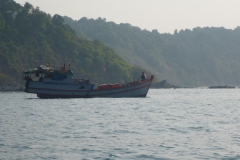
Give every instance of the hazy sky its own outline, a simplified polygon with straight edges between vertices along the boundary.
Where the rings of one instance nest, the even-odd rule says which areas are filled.
[[[78,20],[83,17],[91,18],[95,19],[99,17],[104,18],[108,21],[112,21],[118,24],[121,23],[129,23],[134,26],[149,30],[156,29],[161,33],[173,33],[176,28],[179,32],[180,29],[191,29],[197,27],[223,27],[233,29],[240,25],[240,0],[14,0],[22,5],[26,2],[30,3],[35,7],[39,6],[41,10],[52,15],[57,14],[70,17],[73,19]]]

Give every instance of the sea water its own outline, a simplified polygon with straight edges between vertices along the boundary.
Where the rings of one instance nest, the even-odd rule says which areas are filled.
[[[79,99],[39,99],[33,94],[29,94],[22,92],[0,92],[0,159],[4,159],[8,160],[15,159],[65,159],[69,160],[82,159],[89,159],[112,160],[117,159],[128,160],[151,159],[155,160],[188,159],[240,159],[240,89],[150,89],[146,98],[101,98]]]

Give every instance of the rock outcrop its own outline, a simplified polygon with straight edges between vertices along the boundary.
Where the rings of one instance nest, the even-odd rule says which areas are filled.
[[[210,86],[209,89],[234,89],[235,87],[234,86],[230,86],[226,85],[224,86],[218,85],[220,86]]]
[[[181,88],[181,87],[169,84],[166,80],[163,80],[163,81],[155,83],[156,84],[152,84],[151,88]]]
[[[20,85],[0,85],[0,92],[7,91],[23,91],[24,90],[24,86]]]

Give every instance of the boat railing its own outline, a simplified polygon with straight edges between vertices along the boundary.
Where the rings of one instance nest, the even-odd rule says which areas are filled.
[[[47,69],[50,70],[61,70],[62,66],[58,65],[46,65]]]

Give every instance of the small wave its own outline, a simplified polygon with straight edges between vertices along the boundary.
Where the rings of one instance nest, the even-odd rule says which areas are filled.
[[[194,130],[199,131],[204,130],[204,127],[198,126],[200,127],[188,127],[189,130]]]
[[[138,156],[135,158],[141,159],[145,159],[158,160],[171,160],[167,158],[159,158],[152,155],[147,155],[143,154]]]
[[[236,155],[238,156],[232,157],[223,158],[222,160],[240,160],[240,155]]]
[[[161,147],[169,149],[172,148],[176,148],[174,147],[161,145],[159,146]]]

